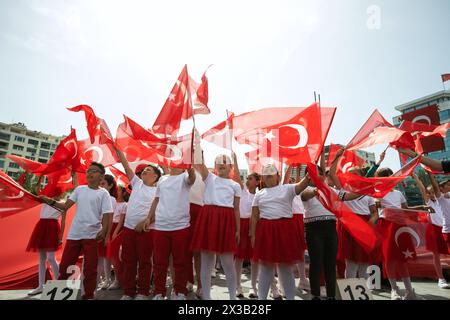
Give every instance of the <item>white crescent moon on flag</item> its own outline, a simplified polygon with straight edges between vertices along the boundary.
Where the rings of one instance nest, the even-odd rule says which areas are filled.
[[[420,238],[416,231],[414,230],[410,227],[402,227],[398,229],[395,234],[395,241],[397,246],[399,247],[398,243],[398,239],[401,234],[404,233],[409,233],[416,241],[417,242],[416,247],[419,247],[421,243]]]
[[[96,152],[98,156],[97,159],[98,160],[92,160],[100,163],[103,159],[103,152],[101,148],[97,146],[92,146],[85,150],[85,153],[92,150]]]
[[[182,159],[182,153],[180,149],[176,146],[175,145],[171,145],[167,144],[166,146],[170,149],[173,155],[173,156],[166,158],[172,161],[178,161]]]
[[[20,191],[18,195],[14,196],[6,196],[5,194],[5,198],[14,200],[15,199],[19,199],[23,198],[24,194],[23,191]]]
[[[71,143],[73,144],[75,149],[75,153],[73,157],[71,158],[74,159],[77,155],[78,151],[78,147],[76,142],[74,140],[70,140],[64,143],[65,148],[67,145]]]
[[[280,145],[280,147],[288,148],[291,149],[295,149],[302,148],[306,146],[308,141],[308,133],[304,126],[297,124],[289,124],[281,126],[278,128],[280,129],[284,127],[289,127],[294,129],[297,130],[297,131],[299,135],[299,140],[297,144],[298,145],[290,146],[284,146]]]
[[[72,181],[72,177],[70,177],[70,178],[66,180],[61,182],[62,183],[71,183]]]
[[[348,170],[349,169],[354,166],[354,163],[353,162],[350,162],[346,163],[342,168],[342,170],[345,174]]]
[[[431,118],[425,115],[418,115],[420,116],[416,116],[412,121],[414,123],[418,122],[418,121],[422,120],[426,121],[430,126],[431,124]]]

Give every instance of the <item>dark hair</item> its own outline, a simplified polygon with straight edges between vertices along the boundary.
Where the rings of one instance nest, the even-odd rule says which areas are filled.
[[[108,184],[108,185],[112,185],[111,189],[109,190],[108,190],[111,197],[117,198],[117,184],[115,180],[114,176],[113,176],[109,174],[105,174],[104,177],[104,178]]]
[[[247,178],[250,177],[254,177],[256,181],[260,181],[261,179],[260,175],[258,173],[254,172],[253,172],[249,174]]]
[[[385,167],[385,168],[378,169],[376,173],[377,173],[377,176],[382,177],[389,177],[393,175],[393,171],[389,168]]]
[[[122,195],[125,202],[128,202],[130,195],[130,194],[125,187],[121,186],[118,186],[118,191],[121,192]]]
[[[93,161],[94,162],[91,162],[90,166],[96,166],[101,170],[102,174],[105,174],[106,170],[105,172],[105,168],[103,164]]]
[[[152,168],[154,172],[157,176],[156,182],[158,182],[162,174],[161,175],[161,171],[157,166],[149,164],[148,166],[147,164],[147,167],[151,167]]]

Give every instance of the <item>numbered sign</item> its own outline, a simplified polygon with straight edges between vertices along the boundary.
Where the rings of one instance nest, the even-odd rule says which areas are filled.
[[[337,280],[338,294],[338,299],[343,300],[373,300],[371,292],[367,287],[366,280],[364,279],[358,279],[341,279]]]
[[[49,280],[46,284],[43,292],[41,295],[41,300],[75,300],[79,299],[81,280]]]

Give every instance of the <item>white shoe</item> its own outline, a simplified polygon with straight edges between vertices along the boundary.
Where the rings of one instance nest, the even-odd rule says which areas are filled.
[[[450,289],[450,286],[445,279],[439,279],[438,283],[438,287],[442,289]]]
[[[415,293],[415,290],[414,289],[410,292],[407,291],[405,297],[404,296],[403,300],[418,300],[418,299]]]
[[[192,283],[188,282],[186,288],[187,286],[188,292],[193,292],[194,285]]]
[[[275,287],[275,288],[271,290],[271,297],[275,300],[281,300],[283,299],[277,287]]]
[[[103,290],[107,290],[111,284],[111,282],[107,280],[106,280],[100,285],[100,289]]]
[[[42,293],[43,292],[43,288],[39,288],[39,287],[35,289],[29,292],[28,291],[28,296],[34,296]]]
[[[171,298],[171,300],[186,300],[186,296],[184,294],[180,293],[176,294],[173,294]]]
[[[243,290],[242,287],[238,287],[236,291],[236,297],[239,298],[244,298]]]
[[[134,300],[133,297],[127,295],[123,295],[120,300]]]
[[[166,287],[171,287],[173,284],[171,277],[167,277],[166,282]]]
[[[309,291],[310,289],[310,283],[308,278],[304,278],[306,279],[300,279],[300,281],[298,285],[298,289],[301,290]]]
[[[113,281],[109,287],[108,286],[107,290],[115,290],[120,289],[120,283],[116,280],[114,281]]]
[[[211,273],[211,277],[214,278],[216,278],[217,274],[217,270],[215,269],[213,269]]]
[[[134,300],[149,300],[149,297],[145,295],[139,294],[137,294]]]
[[[258,299],[258,297],[257,290],[255,289],[251,289],[249,293],[249,298],[252,299]]]
[[[162,294],[158,294],[154,296],[153,299],[154,300],[165,300],[165,297],[162,296]]]
[[[399,290],[396,290],[392,289],[391,292],[391,300],[402,300],[402,298],[398,291]]]

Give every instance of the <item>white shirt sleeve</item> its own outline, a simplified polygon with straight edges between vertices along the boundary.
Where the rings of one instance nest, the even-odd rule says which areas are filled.
[[[257,192],[254,198],[252,203],[252,207],[258,207],[259,205],[259,195]]]
[[[401,203],[402,204],[407,203],[407,201],[404,195],[402,194],[404,193],[399,192]]]
[[[160,195],[160,185],[158,181],[155,193],[155,197],[158,197],[159,199]]]
[[[113,213],[113,211],[112,202],[108,192],[106,191],[102,196],[102,201],[101,208],[102,214]]]
[[[373,197],[368,197],[368,205],[371,206],[376,205],[375,200]]]
[[[69,199],[70,200],[76,203],[78,198],[78,193],[79,187],[75,188],[75,189],[70,196]]]
[[[134,175],[130,182],[131,186],[134,188],[138,182],[142,180],[136,175]]]
[[[234,192],[234,196],[237,197],[239,197],[240,199],[242,192],[242,190],[239,184],[235,183],[233,185]]]

